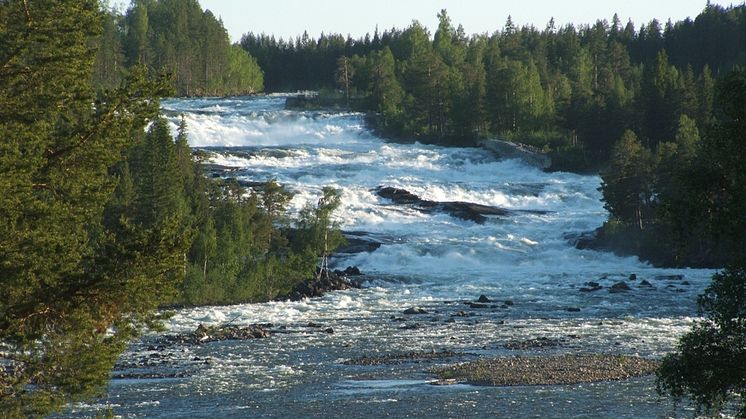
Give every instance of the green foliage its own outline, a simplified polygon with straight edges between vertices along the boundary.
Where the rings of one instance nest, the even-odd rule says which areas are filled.
[[[623,223],[633,225],[643,230],[648,221],[653,194],[651,186],[652,180],[652,172],[654,163],[651,152],[644,148],[633,131],[626,131],[613,150],[609,169],[602,173],[602,190],[606,209]]]
[[[329,255],[342,239],[338,226],[331,222],[331,215],[339,204],[339,197],[333,189],[325,188],[323,196],[316,207],[307,207],[302,212],[295,229],[289,228],[290,222],[286,209],[292,195],[274,180],[269,181],[258,191],[247,191],[234,181],[208,180],[200,176],[202,188],[191,191],[205,198],[207,203],[193,206],[193,217],[196,221],[194,239],[188,252],[186,274],[178,295],[173,303],[186,305],[231,304],[271,300],[290,291],[298,283],[313,277],[320,257]],[[200,216],[198,208],[204,208]]]
[[[676,398],[688,396],[699,409],[710,416],[726,407],[729,401],[736,401],[739,417],[746,416],[746,335],[746,271],[742,268],[733,268],[714,275],[711,284],[699,300],[699,306],[705,318],[694,326],[691,331],[682,337],[675,352],[666,356],[657,374],[657,387],[660,394],[668,394]]]
[[[325,187],[322,192],[323,194],[315,206],[307,205],[301,212],[297,225],[297,229],[294,243],[296,251],[300,253],[309,253],[317,258],[326,258],[338,247],[344,243],[344,238],[339,229],[338,224],[331,219],[333,213],[339,206],[341,202],[339,193],[331,187]]]
[[[640,142],[650,149],[674,139],[681,115],[687,115],[701,128],[709,124],[713,116],[714,74],[723,74],[745,57],[743,46],[745,5],[726,8],[710,5],[693,21],[678,22],[663,30],[656,20],[636,29],[631,22],[624,27],[601,20],[592,25],[556,27],[553,21],[543,32],[533,27],[517,27],[509,18],[504,27],[490,36],[484,34],[466,37],[461,27],[454,27],[445,9],[438,13],[438,25],[433,36],[418,21],[403,30],[393,29],[358,39],[326,34],[313,41],[305,35],[286,41],[267,35],[246,34],[240,44],[255,57],[267,76],[267,89],[273,91],[333,88],[339,85],[339,56],[349,57],[353,83],[343,89],[367,99],[368,110],[375,112],[376,129],[389,136],[446,143],[469,143],[476,138],[497,136],[524,142],[533,139],[538,146],[553,152],[565,169],[602,169],[609,160],[613,146],[628,128],[639,135]]]
[[[121,58],[113,31],[120,24],[94,0],[19,2],[0,2],[0,182],[0,350],[0,416],[40,416],[59,409],[65,404],[99,396],[109,379],[114,363],[131,339],[144,330],[161,327],[155,309],[165,303],[217,303],[264,300],[288,291],[296,283],[312,276],[316,265],[315,255],[293,253],[278,226],[283,223],[289,195],[272,181],[263,194],[248,194],[234,182],[221,182],[205,179],[188,146],[186,126],[182,120],[175,142],[166,121],[159,116],[159,97],[171,93],[167,78],[150,79],[141,64],[153,59],[150,30],[164,16],[148,15],[148,7],[175,6],[180,2],[135,2],[128,18],[133,26],[124,45],[131,62],[123,81],[115,81]],[[95,47],[115,49],[96,55]],[[90,80],[98,84],[99,92],[95,95]]]
[[[746,129],[743,101],[746,89],[746,72],[738,70],[729,74],[717,85],[717,106],[720,111],[701,136],[695,121],[686,115],[680,115],[673,139],[658,143],[654,155],[645,147],[627,136],[615,147],[609,169],[602,173],[605,208],[628,229],[649,230],[632,239],[641,242],[658,242],[652,253],[644,252],[643,256],[658,263],[679,265],[718,266],[743,263],[746,258],[746,238],[738,232],[746,231],[746,222],[742,214],[746,213],[746,188],[744,144]]]
[[[149,80],[135,67],[120,88],[101,92],[97,99],[90,85],[95,54],[91,41],[100,35],[103,18],[98,1],[48,1],[11,1],[0,4],[0,134],[0,281],[0,341],[2,346],[0,380],[0,411],[10,416],[43,415],[69,402],[96,396],[101,390],[118,355],[135,334],[158,323],[152,310],[174,290],[182,265],[180,257],[184,244],[173,221],[154,226],[139,225],[128,219],[104,216],[112,208],[120,210],[137,207],[130,171],[121,162],[134,142],[132,132],[140,132],[159,112],[158,96],[168,93],[162,80]],[[116,167],[122,167],[117,186]]]
[[[137,65],[143,65],[151,69],[171,73],[177,94],[182,96],[203,95],[222,95],[253,94],[263,90],[263,74],[253,57],[237,45],[231,45],[223,23],[208,10],[203,11],[197,0],[164,0],[154,1],[134,0],[123,17],[113,10],[105,13],[104,34],[97,39],[100,44],[94,69],[94,83],[102,88],[116,85],[122,74]]]

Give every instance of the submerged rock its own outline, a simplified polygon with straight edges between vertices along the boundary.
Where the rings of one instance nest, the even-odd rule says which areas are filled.
[[[555,347],[559,346],[564,342],[560,339],[555,339],[544,337],[538,338],[519,341],[510,341],[503,345],[505,349],[514,350],[536,349],[541,348]]]
[[[477,301],[479,303],[489,303],[493,301],[488,298],[488,297],[484,295],[480,295],[480,296]]]
[[[402,354],[395,354],[379,356],[364,356],[360,358],[348,360],[343,362],[344,365],[359,365],[363,366],[386,365],[396,365],[406,363],[418,363],[428,361],[452,358],[463,354],[445,350],[446,351],[413,352]]]
[[[631,289],[627,283],[623,281],[622,281],[612,285],[612,286],[609,290],[610,293],[619,293],[631,291]]]
[[[585,287],[580,288],[579,292],[586,292],[586,293],[590,292],[594,292],[602,289],[603,287],[597,282],[592,281],[585,283]]]
[[[418,315],[427,314],[429,313],[425,310],[419,307],[412,307],[403,311],[403,314],[410,315]]]
[[[260,339],[270,337],[271,333],[270,329],[273,325],[263,324],[254,324],[243,327],[233,325],[207,326],[200,324],[192,333],[164,336],[168,344],[192,345],[199,345],[211,342],[229,340],[243,340]]]
[[[660,275],[655,277],[654,279],[660,281],[679,281],[683,280],[684,276],[685,275],[678,274],[674,274],[676,275]]]

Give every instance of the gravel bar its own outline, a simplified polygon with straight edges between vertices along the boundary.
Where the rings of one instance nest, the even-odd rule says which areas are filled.
[[[451,383],[455,382],[491,386],[551,385],[587,383],[603,381],[620,380],[652,374],[660,366],[658,361],[638,357],[600,354],[601,355],[569,355],[553,356],[505,357],[490,359],[483,359],[440,369],[434,371],[442,381]]]

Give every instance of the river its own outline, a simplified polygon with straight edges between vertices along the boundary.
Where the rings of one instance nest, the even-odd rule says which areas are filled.
[[[334,216],[345,230],[383,243],[379,250],[333,258],[334,267],[358,266],[365,275],[364,289],[331,293],[318,300],[182,309],[167,323],[168,333],[191,332],[200,324],[237,324],[268,323],[286,331],[266,339],[215,342],[195,347],[154,348],[148,335],[129,347],[101,403],[76,405],[67,414],[84,416],[104,407],[126,417],[404,417],[656,417],[692,414],[656,395],[653,376],[617,382],[558,386],[476,387],[467,385],[433,386],[431,368],[450,362],[490,356],[601,352],[658,358],[670,351],[696,315],[695,298],[705,288],[713,271],[657,269],[635,258],[573,248],[566,235],[595,229],[606,219],[597,176],[544,172],[517,160],[499,160],[485,150],[387,142],[368,131],[360,114],[286,111],[281,95],[251,98],[164,100],[163,107],[174,125],[182,113],[187,121],[191,146],[211,152],[211,162],[234,169],[230,173],[248,182],[275,179],[296,194],[289,205],[294,212],[318,198],[324,185],[340,189],[343,203]],[[380,197],[374,191],[379,185],[400,188],[432,201],[462,201],[526,211],[490,218],[482,225],[443,213],[425,213]],[[346,364],[361,357],[446,351],[458,353],[453,359],[397,362],[374,366]],[[479,309],[463,303],[485,295],[498,304]],[[633,290],[625,293],[610,294],[607,287],[625,280]],[[586,282],[597,281],[604,289],[594,292],[579,292]],[[402,312],[409,307],[422,307],[428,314],[410,317]],[[671,281],[662,275],[683,275],[683,280]],[[137,376],[143,368],[155,374]],[[653,287],[639,286],[644,279]]]

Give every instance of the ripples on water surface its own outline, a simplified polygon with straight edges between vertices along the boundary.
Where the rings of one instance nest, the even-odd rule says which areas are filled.
[[[159,352],[152,350],[150,336],[131,346],[121,364],[151,356],[160,360],[149,368],[164,379],[114,379],[102,404],[77,406],[73,413],[85,415],[107,405],[123,416],[207,417],[412,416],[524,417],[654,417],[686,414],[655,394],[652,377],[617,382],[561,386],[484,388],[461,385],[445,387],[431,386],[428,370],[447,361],[413,362],[379,366],[347,366],[344,361],[369,356],[450,350],[460,354],[455,360],[471,360],[479,356],[547,354],[570,352],[603,352],[658,357],[672,348],[678,336],[688,328],[695,313],[695,297],[708,283],[711,270],[659,270],[632,258],[573,248],[563,236],[596,228],[607,218],[598,193],[600,178],[566,173],[546,173],[515,160],[501,161],[482,150],[384,142],[367,131],[359,114],[284,111],[284,97],[169,100],[162,105],[174,125],[182,113],[187,121],[191,146],[211,151],[214,164],[234,168],[233,174],[247,181],[277,180],[296,193],[290,207],[295,211],[318,199],[324,186],[331,185],[342,191],[342,207],[335,215],[345,231],[363,233],[384,243],[378,251],[334,259],[336,266],[357,265],[368,276],[365,290],[340,292],[310,301],[186,309],[178,312],[168,324],[171,333],[194,331],[198,324],[219,324],[235,319],[234,324],[271,323],[288,331],[263,340],[215,342],[197,347],[175,347]],[[405,189],[431,201],[465,201],[520,210],[544,210],[546,214],[519,213],[490,219],[482,225],[437,213],[425,214],[379,197],[372,190],[380,185]],[[586,281],[596,281],[607,287],[636,273],[632,293],[578,292]],[[504,348],[507,343],[542,338],[556,344],[546,348],[515,352]],[[471,310],[462,300],[475,300],[481,293],[500,303],[495,308]],[[402,310],[415,306],[424,308],[428,315],[404,316]],[[684,274],[686,283],[655,279],[668,274]],[[311,322],[333,328],[335,333],[327,334],[306,326]],[[642,290],[636,285],[645,278],[656,287]]]

